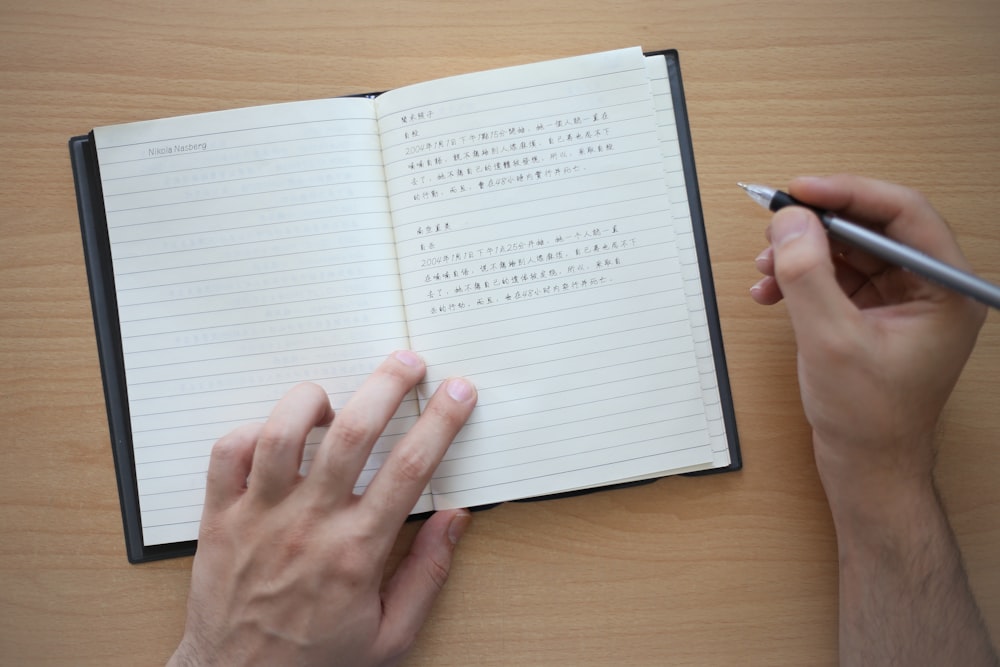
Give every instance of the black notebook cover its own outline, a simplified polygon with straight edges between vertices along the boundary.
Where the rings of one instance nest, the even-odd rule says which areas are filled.
[[[190,555],[196,551],[196,540],[151,546],[143,545],[143,540],[123,357],[111,255],[97,155],[93,137],[91,133],[69,139],[69,150],[74,179],[101,371],[125,537],[127,557],[133,563]],[[742,469],[742,462],[720,325],[694,160],[693,150],[677,51],[665,50],[645,54],[663,56],[666,60],[690,210],[718,384],[731,461],[729,466],[686,474],[701,475]],[[648,481],[607,486],[525,500],[542,500],[655,481]]]

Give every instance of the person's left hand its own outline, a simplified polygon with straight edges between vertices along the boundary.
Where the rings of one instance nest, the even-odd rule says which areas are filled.
[[[399,530],[451,442],[477,402],[474,386],[460,378],[443,383],[418,421],[393,450],[362,496],[352,491],[374,443],[408,391],[424,376],[424,365],[417,355],[403,350],[387,358],[335,418],[324,390],[310,383],[297,386],[279,402],[265,424],[241,427],[215,444],[209,466],[206,497],[192,577],[185,634],[169,665],[382,665],[395,663],[413,642],[449,572],[453,548],[471,518],[466,510],[440,511],[427,520],[395,574],[383,584],[383,569]],[[299,473],[305,438],[312,427],[332,423],[305,477]]]

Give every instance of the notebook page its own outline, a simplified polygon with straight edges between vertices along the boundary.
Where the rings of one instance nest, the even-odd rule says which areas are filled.
[[[296,383],[309,380],[325,387],[335,408],[342,406],[367,375],[393,349],[408,346],[375,120],[370,99],[346,99],[267,106],[95,129],[117,293],[144,543],[150,545],[197,539],[209,453],[214,441],[242,423],[265,420],[277,400]],[[394,440],[416,419],[415,396],[403,405],[378,446],[360,483],[362,488]],[[306,465],[323,434],[320,428],[311,433],[305,453]]]
[[[385,94],[376,101],[412,346],[424,355],[429,367],[422,400],[448,375],[465,375],[475,381],[481,398],[470,421],[456,439],[432,481],[436,508],[475,505],[607,483],[648,473],[704,467],[712,463],[697,363],[672,225],[649,83],[641,50],[631,49],[421,84]]]
[[[711,343],[700,271],[692,228],[693,226],[688,198],[666,61],[661,55],[646,58],[647,71],[652,87],[657,117],[657,129],[660,140],[671,205],[671,209],[692,329],[713,453],[713,468],[728,466],[731,461],[723,416],[714,356]]]
[[[713,352],[709,332],[700,271],[693,234],[692,223],[672,98],[665,59],[661,56],[646,57],[647,72],[653,92],[657,119],[657,131],[660,142],[671,203],[671,213],[682,271],[699,370],[713,456],[712,468],[728,466],[731,461],[727,440]],[[637,481],[658,477],[663,473],[651,473],[622,481]],[[689,470],[679,469],[671,471],[676,474],[701,469],[700,465]]]

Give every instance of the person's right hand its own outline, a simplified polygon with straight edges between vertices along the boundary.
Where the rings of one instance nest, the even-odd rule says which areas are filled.
[[[750,290],[757,303],[787,302],[798,349],[798,375],[805,414],[812,427],[816,462],[835,517],[839,510],[871,512],[913,492],[933,492],[931,472],[934,456],[932,438],[937,419],[971,351],[986,314],[984,306],[854,248],[830,242],[817,217],[806,208],[790,207],[776,213],[767,232],[771,245],[757,259],[757,267],[766,276]],[[970,269],[945,221],[920,194],[898,185],[842,174],[827,178],[799,178],[788,189],[796,199],[867,225],[903,243],[960,268]]]

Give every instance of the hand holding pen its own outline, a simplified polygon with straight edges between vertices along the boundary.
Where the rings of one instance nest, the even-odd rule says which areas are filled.
[[[840,570],[840,657],[847,664],[862,662],[912,664],[994,664],[995,655],[962,568],[961,559],[933,482],[937,420],[972,350],[987,310],[974,300],[829,235],[815,213],[799,206],[786,206],[775,214],[766,234],[770,245],[757,257],[757,267],[765,276],[750,291],[755,301],[764,305],[785,301],[794,329],[798,378],[804,411],[812,430],[813,453],[836,527]],[[846,175],[827,178],[796,179],[788,189],[796,199],[860,222],[909,247],[966,272],[970,269],[945,221],[916,192],[897,185]]]
[[[869,484],[877,496],[899,484],[929,482],[933,455],[930,439],[937,419],[973,347],[987,310],[979,303],[856,248],[830,238],[813,212],[791,205],[776,212],[766,233],[771,245],[759,255],[755,264],[765,277],[751,288],[751,298],[765,306],[785,301],[792,322],[798,354],[799,379],[805,413],[813,429],[817,462],[834,509],[842,486],[855,492]],[[920,251],[930,253],[965,271],[969,266],[947,224],[922,196],[910,189],[885,182],[844,175],[827,178],[801,178],[790,183],[792,197],[862,222]]]
[[[864,251],[877,258],[893,265],[901,267],[994,308],[1000,309],[1000,287],[985,280],[967,271],[937,259],[912,247],[842,218],[829,211],[805,203],[784,192],[766,186],[738,183],[751,198],[763,207],[775,212],[789,206],[802,206],[811,210],[815,213],[832,238]]]

